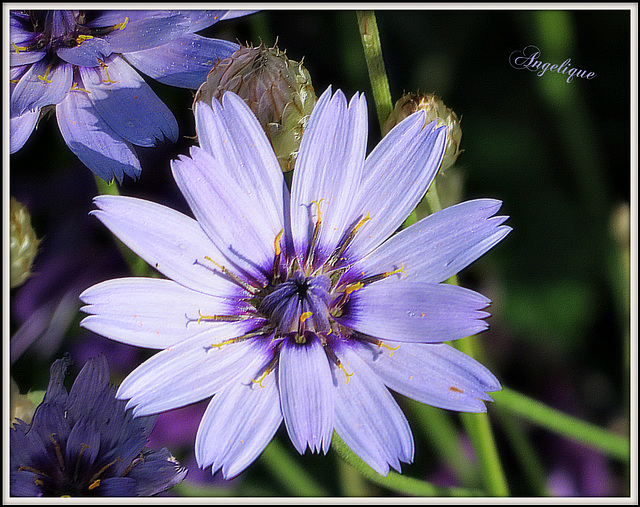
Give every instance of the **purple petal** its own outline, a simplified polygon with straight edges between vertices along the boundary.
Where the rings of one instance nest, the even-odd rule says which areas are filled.
[[[468,289],[453,285],[417,283],[389,278],[382,281],[374,283],[352,293],[343,315],[336,319],[339,323],[361,333],[383,340],[430,343],[460,339],[480,332],[488,328],[488,324],[482,319],[488,316],[488,312],[478,311],[489,305],[490,301],[482,295]]]
[[[318,219],[318,208],[320,209],[322,224],[319,230],[313,265],[318,266],[325,261],[338,245],[347,228],[352,226],[353,206],[360,182],[366,152],[367,136],[367,107],[364,95],[355,95],[348,106],[344,94],[339,90],[332,96],[330,87],[320,98],[313,110],[301,142],[293,176],[291,202],[291,219],[295,250],[299,260],[303,265]]]
[[[206,79],[208,74],[218,59],[225,59],[241,47],[238,44],[223,40],[205,38],[194,34],[187,34],[161,46],[141,51],[127,53],[124,57],[131,65],[143,73],[167,85],[193,89],[197,89]]]
[[[212,464],[212,474],[221,468],[224,479],[230,479],[239,474],[257,458],[274,436],[283,419],[280,407],[275,373],[268,374],[259,384],[253,381],[261,375],[258,369],[253,376],[249,376],[237,383],[230,385],[216,394],[209,404],[198,429],[195,445],[196,460],[202,469]]]
[[[56,115],[59,128],[66,144],[81,161],[97,175],[106,181],[111,181],[114,177],[121,183],[125,174],[135,178],[141,173],[141,167],[135,149],[132,144],[123,139],[105,123],[95,109],[86,91],[75,90],[69,92],[66,97],[56,108]]]
[[[77,463],[76,466],[87,469],[92,466],[98,456],[100,448],[100,433],[96,428],[92,420],[86,416],[82,416],[75,424],[72,429],[66,442],[66,463]]]
[[[435,122],[425,126],[424,113],[421,111],[408,118],[389,132],[366,159],[362,182],[354,208],[359,215],[352,217],[355,222],[368,215],[371,219],[366,222],[345,251],[344,258],[356,260],[372,250],[399,228],[402,223],[423,197],[434,178],[440,166],[446,144],[446,128],[434,130]]]
[[[212,322],[200,318],[204,316],[240,314],[241,309],[240,304],[232,300],[219,298],[188,289],[170,280],[150,278],[126,278],[106,281],[85,290],[79,297],[87,305],[80,310],[92,315],[84,318],[80,325],[85,328],[114,340],[136,346],[157,349],[164,349],[204,331],[209,328]]]
[[[16,11],[10,11],[9,23],[9,27],[11,43],[10,56],[10,66],[12,67],[34,63],[42,59],[47,53],[47,48],[30,51],[23,49],[35,43],[38,33],[26,28],[31,25],[29,16]]]
[[[211,323],[210,329],[183,341],[158,353],[143,363],[127,376],[118,389],[117,398],[128,399],[127,408],[135,407],[133,412],[135,417],[162,412],[190,404],[213,395],[232,383],[236,383],[245,378],[248,373],[253,373],[272,356],[267,350],[268,344],[252,340],[246,340],[235,343],[222,344],[224,341],[232,339],[251,331],[256,325],[251,322],[239,323]],[[220,347],[211,346],[220,343]]]
[[[308,444],[312,452],[319,452],[321,445],[325,454],[329,450],[333,429],[335,395],[328,358],[320,341],[315,335],[309,335],[314,337],[303,344],[298,344],[292,339],[284,339],[280,353],[278,371],[278,385],[280,392],[280,402],[287,430],[293,444],[300,454],[304,454]]]
[[[40,110],[33,111],[27,111],[22,115],[10,118],[10,153],[14,153],[20,150],[24,145],[33,131],[37,123],[40,114]]]
[[[387,271],[392,266],[404,265],[404,271],[410,281],[437,283],[444,281],[474,261],[500,241],[512,230],[509,226],[501,226],[507,217],[494,215],[502,205],[500,201],[489,199],[479,199],[458,204],[437,212],[423,219],[392,237],[371,254],[355,264],[344,276],[344,280],[356,279],[356,277],[374,275]]]
[[[259,12],[259,10],[229,10],[223,15],[221,19],[224,20],[235,18],[252,14],[252,13]]]
[[[94,37],[94,38],[86,40],[74,47],[61,47],[56,50],[56,54],[62,59],[68,63],[79,66],[92,67],[98,67],[112,52],[109,43],[102,38]]]
[[[114,55],[105,62],[107,66],[94,68],[79,67],[84,87],[90,92],[89,96],[94,106],[104,121],[124,139],[138,146],[151,147],[166,138],[175,142],[178,137],[178,125],[172,113],[145,82],[143,78],[121,57]]]
[[[360,356],[383,381],[391,389],[403,395],[429,405],[451,410],[470,412],[486,412],[486,408],[482,400],[493,401],[486,393],[501,390],[500,383],[490,371],[472,358],[446,344],[393,343],[388,341],[384,344],[395,349],[391,352],[371,344],[363,344],[356,351]]]
[[[144,200],[123,196],[99,196],[93,201],[101,209],[91,212],[98,218],[124,243],[148,263],[169,278],[186,287],[209,294],[233,298],[247,294],[235,284],[220,275],[206,257],[218,263],[224,262],[222,255],[195,220],[167,207]]]
[[[11,96],[11,116],[19,116],[28,111],[36,110],[45,106],[58,104],[64,99],[72,84],[73,71],[71,65],[65,63],[53,65],[50,59],[43,59],[32,65],[25,73],[16,85]]]
[[[123,23],[127,20],[126,24],[121,29],[117,29],[103,37],[110,45],[113,53],[127,53],[144,50],[160,46],[190,31],[190,23],[188,18],[176,11],[150,11],[148,15],[144,16],[144,11],[134,16],[135,11],[124,11],[117,18],[121,19],[123,14],[127,14],[121,22]],[[104,24],[106,18],[99,21]]]
[[[342,370],[334,369],[336,392],[336,404],[335,429],[342,439],[359,457],[380,474],[386,476],[389,470],[389,465],[400,472],[400,461],[409,463],[413,461],[414,445],[411,430],[404,415],[390,393],[377,376],[362,359],[347,346],[335,351],[347,372],[351,375],[346,383]]]
[[[272,269],[275,252],[275,239],[283,227],[283,222],[269,220],[273,215],[262,206],[257,193],[250,188],[243,188],[230,178],[220,163],[202,149],[194,147],[190,150],[191,158],[181,157],[171,163],[175,179],[199,224],[215,244],[224,249],[225,255],[233,265],[224,261],[225,266],[238,274],[239,269],[261,283],[266,284],[268,274]]]

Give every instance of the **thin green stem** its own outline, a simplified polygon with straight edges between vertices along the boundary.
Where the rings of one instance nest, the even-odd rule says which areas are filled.
[[[390,91],[382,54],[381,43],[374,11],[357,11],[356,13],[366,61],[372,88],[374,100],[376,105],[379,122],[381,129],[393,109]]]
[[[301,467],[293,460],[291,456],[284,448],[278,440],[274,438],[261,455],[261,459],[266,466],[266,469],[272,472],[273,477],[294,496],[307,497],[322,497],[327,495],[323,488]]]
[[[481,490],[477,490],[462,488],[449,488],[439,487],[428,482],[405,476],[399,474],[391,471],[386,477],[379,474],[360,459],[342,440],[334,431],[332,443],[332,447],[340,457],[347,463],[359,471],[361,475],[373,482],[390,490],[414,496],[423,497],[441,496],[448,497],[456,497],[485,496]]]
[[[492,393],[492,397],[504,408],[527,420],[537,424],[544,428],[592,447],[601,451],[611,457],[627,461],[630,457],[630,442],[629,438],[616,434],[593,424],[580,420],[550,407],[539,401],[506,387],[500,392]]]

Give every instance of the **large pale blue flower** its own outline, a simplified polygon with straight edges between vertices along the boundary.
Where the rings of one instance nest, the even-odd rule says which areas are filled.
[[[102,355],[87,361],[68,393],[63,383],[70,361],[68,357],[55,361],[51,367],[51,377],[43,402],[38,406],[29,425],[18,419],[10,433],[10,492],[12,496],[28,497],[95,496],[152,496],[171,488],[183,480],[187,472],[166,449],[154,451],[145,445],[156,420],[155,416],[135,418],[125,408],[125,401],[115,399],[115,388],[110,385],[108,363]]]
[[[194,107],[199,146],[172,163],[173,174],[196,219],[151,202],[123,196],[98,196],[94,213],[113,233],[169,279],[129,278],[105,281],[81,294],[88,315],[81,324],[88,329],[124,343],[162,350],[133,371],[122,383],[118,393],[138,415],[154,414],[213,396],[197,432],[195,452],[199,464],[232,478],[250,464],[263,450],[283,421],[296,450],[328,451],[334,429],[361,458],[382,475],[413,459],[414,445],[408,422],[387,388],[430,405],[459,411],[482,412],[489,392],[501,389],[498,381],[486,368],[444,342],[469,336],[486,329],[488,299],[473,291],[443,282],[491,248],[511,230],[496,213],[502,203],[490,199],[473,200],[440,211],[393,235],[433,181],[443,156],[447,130],[425,124],[424,112],[417,112],[395,127],[367,157],[367,108],[364,96],[358,94],[348,103],[342,92],[327,90],[315,106],[302,139],[289,193],[277,160],[260,125],[241,99],[230,92],[211,106],[199,103]]]
[[[22,147],[33,131],[43,108],[55,106],[58,125],[66,143],[76,156],[96,174],[107,181],[115,176],[120,182],[125,174],[136,178],[141,170],[135,146],[150,147],[165,139],[176,141],[178,137],[178,125],[173,115],[134,68],[167,85],[196,89],[202,84],[216,60],[229,57],[240,45],[228,41],[205,38],[194,33],[222,20],[244,15],[249,11],[177,11],[167,10],[101,11],[54,10],[50,11],[10,11],[10,77],[11,81],[10,122],[10,150],[12,154]]]

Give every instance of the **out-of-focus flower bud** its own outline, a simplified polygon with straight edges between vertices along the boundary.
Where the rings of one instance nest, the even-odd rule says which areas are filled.
[[[10,287],[13,288],[22,284],[31,275],[31,267],[37,251],[38,246],[40,242],[37,238],[34,230],[31,225],[31,219],[27,208],[12,197],[10,201]]]
[[[19,389],[12,376],[10,379],[10,412],[11,424],[13,424],[17,418],[27,423],[30,422],[37,406],[29,399],[28,395],[21,395]]]
[[[302,64],[289,59],[277,47],[267,48],[262,44],[257,47],[243,47],[228,58],[217,62],[196,94],[195,100],[210,103],[214,98],[220,100],[225,91],[231,91],[243,98],[257,117],[264,129],[272,145],[284,173],[293,169],[301,138],[311,112],[317,101],[309,73]]]
[[[408,93],[396,102],[394,109],[385,123],[383,127],[383,135],[385,135],[396,125],[416,111],[423,110],[426,112],[426,122],[429,123],[434,120],[438,120],[438,127],[444,125],[448,126],[448,134],[447,145],[442,165],[440,170],[442,171],[452,166],[455,162],[460,152],[459,148],[462,135],[460,121],[455,113],[451,109],[447,108],[442,100],[438,97],[432,94]]]

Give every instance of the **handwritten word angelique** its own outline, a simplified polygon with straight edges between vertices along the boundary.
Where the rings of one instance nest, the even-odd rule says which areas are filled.
[[[534,72],[539,76],[544,75],[546,71],[567,75],[566,83],[570,83],[574,77],[588,79],[592,79],[596,76],[595,72],[583,70],[574,67],[570,67],[571,59],[569,58],[559,65],[558,64],[544,63],[540,60],[540,51],[536,46],[530,45],[519,51],[514,51],[509,58],[509,62],[512,67],[518,69],[527,69]]]

